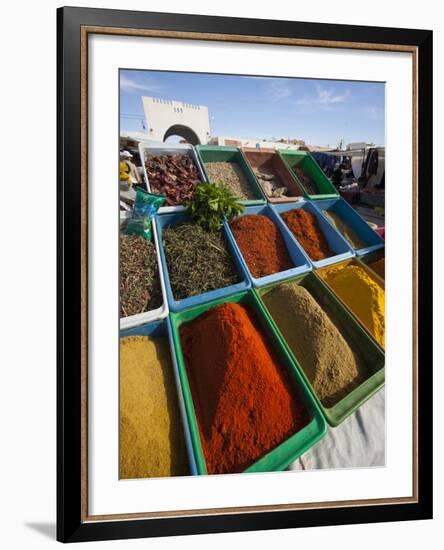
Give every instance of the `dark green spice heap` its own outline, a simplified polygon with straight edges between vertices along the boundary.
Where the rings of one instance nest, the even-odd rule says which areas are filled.
[[[196,224],[185,223],[171,227],[163,231],[163,242],[168,268],[171,287],[175,299],[179,300],[232,285],[240,281],[237,273],[221,232],[208,232]]]
[[[162,302],[156,253],[154,244],[146,240],[141,236],[121,234],[120,237],[120,316],[121,318],[145,312],[160,307]]]

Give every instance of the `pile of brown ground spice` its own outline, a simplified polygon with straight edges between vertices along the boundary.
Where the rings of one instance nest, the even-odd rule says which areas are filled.
[[[250,271],[254,277],[258,278],[262,277],[290,269],[294,266],[286,247],[285,242],[278,228],[268,217],[257,214],[248,214],[236,218],[230,225],[237,244]]]
[[[361,383],[368,375],[367,370],[359,357],[351,348],[327,314],[307,290],[296,282],[277,286],[262,297],[270,313],[308,378],[320,400],[325,407],[331,407]]]
[[[316,216],[303,208],[290,210],[282,213],[281,216],[292,233],[312,260],[317,261],[333,256],[334,254],[329,247],[328,243],[320,227]]]

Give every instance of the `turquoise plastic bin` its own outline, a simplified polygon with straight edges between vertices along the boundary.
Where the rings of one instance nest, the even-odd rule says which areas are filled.
[[[312,203],[322,214],[324,211],[336,213],[346,225],[348,225],[367,246],[357,249],[350,243],[349,243],[355,251],[357,255],[362,255],[379,249],[384,247],[384,239],[373,230],[369,225],[351,205],[342,198],[334,199],[318,200]]]
[[[242,215],[253,214],[259,214],[268,217],[278,228],[283,238],[294,267],[284,271],[258,278],[254,277],[243,257],[242,253],[228,224],[227,225],[229,238],[236,249],[242,262],[244,269],[248,275],[249,279],[254,287],[259,287],[297,275],[311,270],[312,269],[310,260],[299,244],[292,236],[286,227],[283,221],[274,211],[270,205],[265,205],[261,206],[246,207]],[[293,205],[297,203],[290,203]]]
[[[355,256],[355,252],[344,238],[322,213],[314,206],[312,201],[301,201],[303,202],[275,205],[269,206],[276,211],[286,230],[292,239],[296,242],[303,248],[297,239],[290,230],[281,216],[282,213],[299,208],[303,208],[315,216],[331,250],[334,254],[327,258],[321,260],[315,261],[310,258],[310,262],[314,268],[319,268]],[[307,257],[310,256],[304,251]]]
[[[156,216],[155,221],[158,235],[159,249],[164,276],[166,295],[170,311],[180,311],[186,308],[190,307],[211,301],[215,299],[249,289],[251,286],[248,273],[245,269],[243,261],[240,257],[237,247],[234,245],[227,226],[225,222],[222,231],[235,268],[239,276],[239,282],[229,286],[179,300],[175,300],[171,287],[168,266],[163,245],[162,233],[165,228],[172,227],[178,224],[192,221],[189,215],[185,213],[175,213],[171,214],[164,214],[160,216]]]

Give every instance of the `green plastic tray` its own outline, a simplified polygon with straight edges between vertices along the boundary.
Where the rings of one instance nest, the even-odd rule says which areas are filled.
[[[175,352],[190,429],[191,437],[195,453],[198,474],[207,474],[206,464],[200,440],[200,436],[193,401],[186,370],[180,339],[179,330],[181,325],[198,317],[206,311],[220,304],[228,302],[239,303],[253,310],[261,327],[282,365],[287,368],[310,419],[308,424],[246,469],[245,472],[264,472],[281,471],[310,448],[326,434],[327,426],[322,413],[295,364],[291,356],[282,344],[276,330],[270,322],[261,302],[251,290],[233,295],[228,298],[217,299],[210,303],[197,306],[182,312],[170,314],[170,320]]]
[[[291,355],[329,424],[334,427],[340,424],[383,386],[385,382],[385,354],[367,334],[338,299],[314,272],[309,272],[289,280],[254,290],[258,295],[269,318],[283,345]],[[296,282],[308,290],[325,311],[354,351],[358,352],[368,369],[369,377],[361,384],[344,397],[333,406],[329,408],[324,407],[315,392],[303,369],[279,329],[262,299],[271,289],[282,284],[287,284]]]
[[[207,172],[206,167],[206,162],[234,162],[238,164],[248,181],[251,190],[255,199],[239,200],[240,203],[246,206],[256,205],[266,203],[266,198],[256,180],[255,176],[240,149],[236,147],[205,145],[201,145],[195,147],[203,170],[207,181],[212,183]]]
[[[343,306],[353,317],[378,347],[383,350],[385,350],[374,337],[372,333],[367,328],[358,315],[348,306],[340,295],[330,286],[328,282],[324,280],[323,275],[326,271],[335,267],[334,265],[329,265],[316,270],[316,273],[326,287],[336,296]],[[337,265],[345,266],[351,264],[357,265],[365,270],[368,275],[380,286],[385,290],[385,281],[367,265],[356,257],[351,259],[340,262]]]
[[[293,176],[303,190],[305,197],[314,200],[318,199],[337,198],[339,195],[336,189],[310,154],[310,152],[294,150],[278,150],[279,155],[281,156],[289,168]],[[310,194],[305,188],[301,181],[293,170],[295,166],[300,166],[307,175],[313,179],[319,191],[319,194]]]

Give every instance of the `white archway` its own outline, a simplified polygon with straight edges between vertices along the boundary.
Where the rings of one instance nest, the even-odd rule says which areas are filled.
[[[210,126],[208,110],[207,106],[189,104],[177,101],[144,96],[142,98],[149,137],[154,140],[159,141],[163,141],[172,135],[177,135],[181,136],[190,143],[197,144],[207,144],[210,136]]]
[[[191,128],[185,125],[175,124],[166,131],[162,141],[166,141],[170,136],[176,135],[182,137],[186,142],[191,144],[196,145],[200,144],[200,140],[195,131]]]

